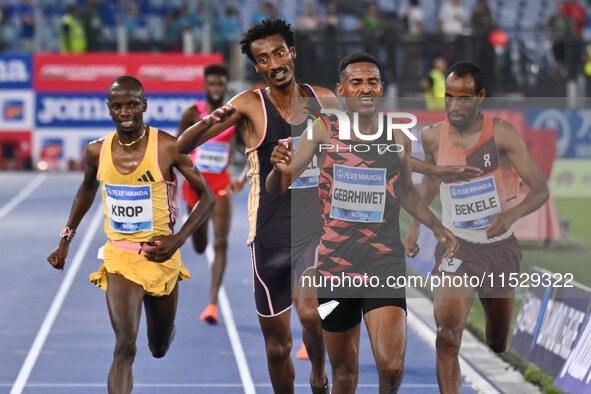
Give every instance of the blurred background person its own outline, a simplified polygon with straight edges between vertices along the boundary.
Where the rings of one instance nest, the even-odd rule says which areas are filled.
[[[361,18],[359,28],[362,34],[365,51],[377,57],[380,45],[380,41],[383,37],[383,24],[380,17],[377,6],[375,2],[369,2],[365,12]]]
[[[97,8],[97,4],[98,0],[86,0],[85,6],[81,13],[81,19],[85,33],[87,42],[87,52],[94,52],[104,50],[108,48],[109,44],[107,39],[103,33],[102,26],[103,28],[103,22]]]
[[[125,28],[127,33],[129,48],[132,51],[146,51],[149,47],[149,35],[146,23],[145,15],[142,11],[140,5],[134,1],[130,1],[128,4],[128,11],[125,17]]]
[[[479,0],[472,10],[470,21],[474,43],[474,55],[475,61],[480,67],[483,73],[483,77],[485,81],[489,81],[488,94],[492,94],[490,87],[496,84],[492,81],[494,74],[492,67],[495,61],[494,50],[489,40],[490,35],[496,27],[495,21],[489,6],[489,0]]]
[[[60,29],[60,49],[61,53],[69,53],[74,54],[87,52],[87,44],[86,33],[84,29],[83,21],[81,20],[80,9],[75,5],[67,7],[67,12],[62,17]]]
[[[436,57],[433,62],[433,68],[429,73],[429,75],[422,79],[420,82],[421,89],[425,92],[425,98],[426,108],[431,111],[440,111],[445,109],[444,96],[445,98],[445,73],[447,69],[447,61],[442,57]]]
[[[404,8],[401,14],[403,22],[405,37],[404,56],[405,54],[404,65],[404,71],[405,75],[419,75],[423,73],[421,58],[422,49],[420,45],[425,33],[425,14],[420,4],[419,0],[410,0],[408,5]]]
[[[238,13],[235,8],[231,6],[227,6],[222,14],[215,20],[214,25],[216,41],[215,40],[216,48],[218,49],[223,53],[225,61],[232,61],[232,48],[233,46],[237,47],[237,43],[239,40],[241,33],[240,21]]]
[[[554,63],[554,71],[562,78],[566,78],[568,69],[567,60],[567,43],[574,38],[574,25],[570,17],[565,12],[565,4],[562,0],[556,3],[556,10],[549,18],[546,23],[546,31],[552,43],[552,52]]]
[[[35,23],[34,8],[33,0],[22,0],[18,6],[18,17],[21,23],[19,35],[20,43],[20,50],[24,52],[32,52],[34,49]]]

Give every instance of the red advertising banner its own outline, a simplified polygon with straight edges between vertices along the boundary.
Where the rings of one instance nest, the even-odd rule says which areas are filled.
[[[105,92],[111,82],[120,75],[130,75],[139,79],[148,93],[164,92],[171,93],[191,93],[204,91],[204,68],[211,63],[223,63],[223,56],[217,53],[188,55],[180,54],[142,54],[138,53],[121,55],[116,53],[92,53],[82,55],[38,54],[34,55],[33,63],[34,71],[34,89],[38,92]]]
[[[0,170],[30,169],[31,162],[32,142],[31,143],[32,135],[30,131],[0,131]]]

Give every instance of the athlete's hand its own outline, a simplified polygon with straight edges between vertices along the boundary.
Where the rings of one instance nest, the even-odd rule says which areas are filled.
[[[477,167],[467,166],[438,166],[436,171],[433,175],[440,180],[445,183],[449,183],[466,180],[476,177],[481,175],[483,171]]]
[[[274,149],[270,160],[272,164],[279,172],[284,173],[288,173],[290,170],[291,157],[293,144],[293,140],[290,136],[287,140],[278,140],[277,146]]]
[[[226,192],[228,195],[232,195],[237,194],[243,189],[244,185],[244,183],[238,180],[237,180],[230,182],[226,187]]]
[[[486,234],[489,239],[503,234],[509,230],[511,226],[516,220],[509,211],[505,211],[500,213],[496,215],[491,219],[487,228]]]
[[[218,123],[222,123],[229,119],[236,111],[236,107],[231,104],[227,104],[212,112],[211,114],[203,118],[202,121],[207,123],[210,127],[211,126]]]
[[[444,227],[441,223],[437,223],[437,224],[433,226],[432,230],[436,239],[446,245],[446,251],[442,258],[447,259],[452,257],[456,253],[459,248],[459,243],[457,239],[451,231]]]
[[[62,272],[65,264],[65,260],[68,254],[69,248],[69,243],[65,239],[61,239],[58,247],[48,256],[47,261],[55,268]]]
[[[418,222],[412,219],[409,229],[408,233],[406,236],[403,244],[406,255],[410,257],[414,257],[419,253],[420,248],[417,242],[419,235],[419,227]]]
[[[152,247],[144,252],[146,259],[153,262],[162,263],[170,259],[174,254],[178,250],[182,244],[176,235],[177,234],[171,235],[162,235],[150,238],[149,243]]]

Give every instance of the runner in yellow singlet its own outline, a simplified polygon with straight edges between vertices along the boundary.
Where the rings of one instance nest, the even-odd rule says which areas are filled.
[[[113,82],[108,91],[109,112],[117,128],[105,138],[89,143],[86,153],[87,168],[73,203],[66,226],[60,235],[61,239],[58,246],[48,258],[49,263],[61,272],[76,228],[92,204],[98,188],[102,183],[102,198],[106,218],[104,228],[109,240],[103,248],[104,263],[98,272],[90,275],[91,282],[106,290],[107,305],[116,340],[113,359],[108,378],[108,393],[130,393],[133,385],[132,366],[136,351],[136,340],[140,322],[142,301],[145,307],[149,347],[154,357],[159,358],[165,355],[175,335],[174,323],[178,298],[178,280],[189,277],[189,273],[182,265],[179,249],[186,240],[207,217],[214,206],[214,197],[188,156],[179,154],[176,148],[176,139],[168,134],[143,123],[143,114],[148,107],[141,82],[131,76],[121,76]],[[182,173],[201,200],[177,234],[173,230],[176,216],[175,197],[177,186],[173,168]]]

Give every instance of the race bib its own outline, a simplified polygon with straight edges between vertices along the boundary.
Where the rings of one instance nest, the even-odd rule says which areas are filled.
[[[197,153],[195,161],[195,165],[200,171],[212,173],[222,173],[227,166],[229,162],[230,144],[221,142],[207,142],[197,148]]]
[[[318,160],[315,154],[307,167],[301,175],[294,181],[290,187],[290,189],[296,189],[317,187],[319,178],[320,171],[318,167]],[[292,151],[294,151],[300,138],[301,137],[293,137],[293,146]]]
[[[439,271],[444,271],[452,273],[455,273],[462,263],[463,261],[459,259],[455,258],[451,257],[453,258],[443,258],[439,267]]]
[[[386,169],[382,168],[378,169],[351,167],[335,164],[333,168],[334,176],[332,191],[332,204],[330,215],[331,218],[355,222],[382,222],[385,207],[386,193]]]
[[[141,231],[153,229],[153,214],[151,192],[151,185],[139,186],[115,185],[105,184],[106,196],[106,203],[110,227],[117,232],[126,233],[133,233]]]
[[[450,185],[449,190],[451,201],[451,215],[453,225],[458,228],[471,229],[478,229],[486,227],[493,216],[501,212],[501,206],[494,178],[493,176],[471,182],[467,182],[460,185]]]

